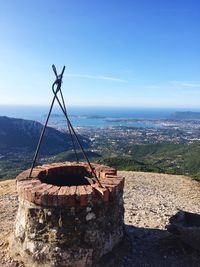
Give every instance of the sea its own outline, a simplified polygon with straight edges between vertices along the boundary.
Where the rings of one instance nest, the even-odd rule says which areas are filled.
[[[155,122],[155,120],[160,120],[169,118],[171,113],[178,111],[189,111],[187,110],[179,109],[145,108],[141,108],[109,107],[69,107],[67,110],[68,115],[71,122],[74,127],[95,127],[99,128],[110,127],[141,127],[146,128],[159,127]],[[46,119],[49,109],[49,107],[45,106],[8,106],[2,105],[0,108],[0,116],[6,116],[15,118],[19,118],[38,121],[44,123]],[[66,120],[59,106],[53,108],[49,122],[48,126],[55,126],[58,128],[66,128]]]

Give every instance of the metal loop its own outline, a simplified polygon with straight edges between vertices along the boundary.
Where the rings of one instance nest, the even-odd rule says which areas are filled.
[[[58,76],[56,68],[54,64],[53,63],[52,68],[56,77],[57,79],[58,77]]]

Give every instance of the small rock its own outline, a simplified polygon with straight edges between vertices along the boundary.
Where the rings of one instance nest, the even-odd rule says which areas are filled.
[[[96,218],[96,215],[95,214],[91,212],[92,213],[88,213],[86,217],[86,221],[88,221]]]

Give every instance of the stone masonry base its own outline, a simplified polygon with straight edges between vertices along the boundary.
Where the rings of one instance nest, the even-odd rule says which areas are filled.
[[[23,259],[27,267],[54,266],[60,267],[65,266],[83,267],[96,266],[101,257],[112,250],[114,246],[120,242],[123,236],[124,231],[123,218],[124,214],[123,201],[123,191],[124,179],[117,176],[116,171],[109,167],[96,164],[93,166],[102,184],[103,188],[99,187],[98,183],[67,186],[48,183],[48,174],[50,169],[53,174],[51,180],[60,173],[64,173],[64,169],[60,169],[61,163],[50,165],[44,165],[34,169],[36,176],[29,180],[27,177],[27,172],[24,172],[17,177],[17,186],[19,197],[19,206],[16,220],[15,231],[12,239],[11,246],[12,254],[19,254]],[[85,172],[85,163],[63,163],[62,167],[69,172],[74,171],[76,165],[76,171],[80,172],[80,169]],[[45,181],[45,183],[41,181],[41,175]]]

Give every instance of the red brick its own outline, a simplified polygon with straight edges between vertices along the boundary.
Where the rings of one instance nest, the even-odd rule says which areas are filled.
[[[33,185],[29,187],[28,186],[25,190],[25,193],[26,197],[28,200],[29,201],[34,203],[35,201],[36,191],[37,187],[38,189],[42,186],[41,181],[40,183],[33,186]]]
[[[88,202],[92,202],[94,193],[93,189],[91,185],[86,185],[85,187],[87,194],[88,198]]]
[[[88,196],[86,190],[84,186],[78,186],[77,189],[78,187],[80,198],[80,206],[87,206],[88,202]]]
[[[115,179],[119,181],[120,181],[119,184],[121,189],[123,189],[124,185],[124,183],[125,179],[123,177],[115,176],[107,176],[106,178],[110,179],[111,180],[115,180]]]
[[[110,195],[112,199],[118,195],[119,188],[118,185],[109,184],[103,183],[101,184],[108,189],[110,193],[109,195]]]
[[[27,184],[28,186],[33,184],[33,181],[37,182],[37,183],[41,182],[38,180],[25,180],[23,181],[18,181],[17,184],[17,189],[19,189],[19,190],[24,188],[27,187]]]
[[[44,169],[43,165],[38,165],[33,169],[39,169],[44,170],[45,168]]]
[[[62,206],[65,205],[67,197],[68,191],[69,191],[69,187],[67,186],[62,186],[58,192],[58,204]]]
[[[108,186],[112,186],[110,187],[115,186],[116,188],[116,193],[118,194],[119,191],[123,189],[123,180],[115,179],[105,179],[101,181],[103,182],[102,183],[105,187],[105,185]]]
[[[35,198],[34,194],[31,190],[30,188],[30,190],[26,190],[25,193],[26,199],[30,202],[34,202],[34,198]]]
[[[17,186],[21,186],[29,184],[33,183],[32,182],[32,180],[26,180],[22,181],[17,181]]]
[[[17,176],[16,179],[18,181],[27,180],[29,176],[30,170],[29,168],[28,170],[24,171]]]
[[[118,172],[114,169],[104,169],[104,170],[100,172],[100,176],[103,180],[104,179],[108,176],[112,175],[116,175],[117,173]]]
[[[125,180],[123,179],[125,178],[120,176],[114,175],[107,175],[107,177],[105,178],[111,179],[109,178],[117,179],[121,181]]]
[[[46,170],[40,169],[38,168],[39,169],[34,168],[36,169],[33,169],[31,176],[31,178],[36,178],[39,177],[37,178],[42,177],[46,175]]]
[[[41,205],[46,206],[48,206],[48,197],[49,191],[51,188],[50,186],[50,188],[44,191],[41,196]]]
[[[41,202],[41,195],[43,191],[44,193],[44,188],[46,188],[46,186],[52,186],[50,185],[44,184],[40,182],[39,184],[31,185],[26,187],[24,190],[25,193],[24,194],[26,199],[30,202],[32,202],[36,204],[40,204]]]
[[[48,190],[44,192],[43,192],[40,197],[40,205],[43,206],[48,206],[48,196],[47,198],[48,194]]]
[[[75,203],[80,201],[80,206],[85,206],[88,202],[92,201],[95,197],[104,201],[108,201],[109,197],[115,195],[117,190],[123,189],[124,183],[124,179],[117,176],[117,173],[115,169],[110,167],[97,164],[92,164],[92,167],[97,176],[101,177],[100,181],[103,186],[108,188],[101,188],[97,182],[94,184],[86,186],[82,186],[76,187],[77,186],[65,187],[58,187],[50,185],[46,186],[38,181],[35,183],[29,181],[28,176],[30,172],[30,169],[20,174],[17,181],[17,188],[21,197],[23,195],[33,202],[34,200],[36,204],[46,203],[49,205],[66,205],[71,207],[77,204]],[[52,178],[55,175],[66,173],[72,173],[72,175],[76,173],[82,172],[87,173],[87,170],[91,171],[87,163],[85,162],[76,163],[74,162],[70,163],[66,162],[67,163],[60,163],[48,164],[40,166],[35,167],[33,170],[32,176],[36,177],[41,175],[44,176],[47,172]],[[23,184],[19,181],[23,181],[26,183]],[[56,191],[51,191],[54,189]]]
[[[113,185],[117,185],[120,184],[121,181],[118,179],[108,178],[106,178],[104,179],[100,182]]]
[[[125,178],[120,176],[114,175],[109,174],[109,176],[108,174],[106,178],[111,179],[117,179],[121,181],[125,180],[123,179]]]
[[[96,184],[92,185],[91,185],[95,190],[97,192],[98,196],[102,197],[101,198],[104,202],[108,202],[109,200],[109,190],[106,188],[101,188]]]
[[[76,192],[77,187],[75,186],[70,186],[69,189],[67,197],[67,203],[66,203],[68,207],[72,207],[75,206],[75,202]]]
[[[107,174],[111,173],[113,175],[117,175],[117,170],[113,168],[110,168],[106,171],[104,172]]]
[[[47,203],[49,206],[53,206],[57,204],[57,191],[61,188],[57,186],[52,186],[52,187],[49,191],[48,189],[48,193],[47,198],[48,198]]]
[[[52,186],[53,185],[47,184],[44,183],[39,189],[35,191],[35,196],[34,203],[40,205],[42,204],[42,195],[45,195],[45,192],[49,190]]]
[[[21,185],[17,186],[18,192],[21,197],[25,197],[26,199],[26,190],[30,190],[36,185],[38,185],[42,183],[38,180],[31,180],[29,181],[23,181],[23,184],[21,181],[20,184]]]

